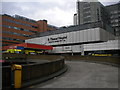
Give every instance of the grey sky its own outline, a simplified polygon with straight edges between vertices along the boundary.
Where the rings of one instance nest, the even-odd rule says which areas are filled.
[[[61,26],[64,26],[73,25],[73,16],[75,12],[76,14],[76,1],[78,0],[34,0],[34,3],[33,0],[19,0],[21,1],[15,0],[3,0],[2,3],[2,14],[6,13],[4,14],[14,15],[16,14],[22,16],[32,19],[37,20],[41,20],[45,19],[49,21],[47,22],[52,25],[59,26],[57,27]],[[100,1],[104,4],[107,5],[112,3],[109,3],[105,0],[105,2],[102,0],[98,0]],[[109,2],[115,3],[119,1],[120,0],[113,0],[115,1],[109,0]]]

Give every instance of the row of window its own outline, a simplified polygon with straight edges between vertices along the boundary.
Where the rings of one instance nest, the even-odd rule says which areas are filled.
[[[89,12],[91,9],[92,8],[83,8],[83,12]]]
[[[36,23],[36,21],[31,19],[29,19],[25,17],[17,15],[15,15],[14,18],[22,20],[33,23]]]
[[[90,3],[88,2],[84,2],[83,6],[86,7],[90,7]]]
[[[83,16],[86,17],[91,15],[91,13],[83,13]]]
[[[115,27],[120,25],[118,23],[114,23],[110,25],[114,26],[112,27],[116,26]]]
[[[15,35],[27,37],[30,37],[30,35],[23,34],[12,32],[6,31],[2,31],[2,33],[5,33]]]
[[[90,18],[91,20],[91,15],[88,15],[82,18],[86,19]]]
[[[111,11],[110,14],[118,14],[120,12],[118,11]]]
[[[118,19],[115,19],[111,20],[111,23],[118,23],[120,21]]]
[[[10,28],[18,30],[25,31],[29,32],[36,33],[36,31],[33,31],[21,28],[11,26],[5,25],[1,25],[4,27]]]
[[[15,41],[25,42],[25,40],[15,39],[7,37],[2,37],[2,39]]]
[[[91,21],[91,16],[86,16],[88,17],[83,18],[83,22],[86,23],[90,23]]]
[[[28,26],[34,28],[38,28],[38,27],[27,24],[15,21],[8,19],[3,19],[4,21],[8,21],[9,22],[18,24]]]
[[[2,46],[7,46],[11,44],[9,44],[2,44]]]
[[[120,17],[116,14],[117,15],[111,15],[110,17],[111,19],[118,18]]]
[[[88,12],[90,14],[91,13],[90,9],[89,11],[86,11],[82,12],[87,14]]]
[[[117,32],[120,31],[120,28],[115,28],[116,33]]]

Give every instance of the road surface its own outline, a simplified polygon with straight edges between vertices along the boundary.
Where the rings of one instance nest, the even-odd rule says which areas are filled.
[[[54,79],[49,80],[43,83],[35,85],[28,87],[29,88],[118,88],[118,69],[119,68],[108,65],[101,64],[95,63],[94,63],[79,61],[66,61],[66,63],[68,66],[68,71],[62,75],[54,78]]]

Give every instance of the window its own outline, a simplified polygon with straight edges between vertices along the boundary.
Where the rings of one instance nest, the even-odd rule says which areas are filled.
[[[90,8],[90,2],[85,2],[83,6],[87,8]]]
[[[118,26],[118,24],[114,23],[116,24],[112,24],[112,26]]]
[[[118,27],[117,29],[116,27],[115,31],[119,31]]]
[[[114,19],[114,20],[109,21],[112,23],[118,23],[119,20],[118,19]]]
[[[84,18],[83,21],[84,23],[88,23],[91,22],[91,18],[92,17],[88,16]]]
[[[36,21],[31,19],[28,19],[28,18],[17,15],[16,14],[14,18],[19,19],[26,21],[33,23],[36,23]]]
[[[83,12],[90,12],[90,6],[89,8],[87,7],[88,8],[83,8]]]
[[[15,29],[19,29],[17,27],[13,27]]]
[[[91,15],[88,15],[82,18],[86,19],[90,19],[91,17]]]
[[[22,34],[13,32],[5,31],[1,31],[4,33],[15,35],[27,37],[30,37],[30,35]]]
[[[114,11],[114,14],[117,14],[118,12],[119,11]]]
[[[15,21],[8,19],[3,19],[4,21],[8,21],[9,22],[18,24],[28,26],[34,28],[38,28],[38,27],[27,24]]]
[[[118,19],[116,19],[115,22],[118,22]]]
[[[34,31],[21,28],[11,26],[5,25],[1,25],[4,27],[10,28],[18,30],[30,32],[35,33],[37,33],[37,31]]]
[[[114,20],[109,21],[112,23],[114,23]]]
[[[88,12],[84,12],[83,15],[85,17],[92,15]]]
[[[118,14],[118,11],[111,11],[110,13],[111,15],[116,14]]]
[[[26,40],[15,39],[7,37],[2,37],[2,39],[8,40],[19,41],[24,42]]]
[[[97,9],[97,13],[98,21],[100,20],[99,9]]]

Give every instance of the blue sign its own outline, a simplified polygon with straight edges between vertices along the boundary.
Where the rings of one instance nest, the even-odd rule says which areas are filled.
[[[23,50],[25,48],[20,46],[19,46],[18,45],[16,49],[20,49]]]

